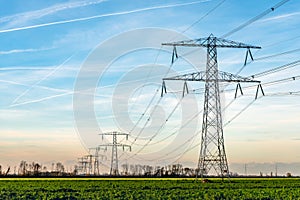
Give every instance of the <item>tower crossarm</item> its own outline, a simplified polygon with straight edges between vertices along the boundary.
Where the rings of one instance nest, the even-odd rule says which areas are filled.
[[[252,82],[259,83],[261,82],[248,77],[244,77],[226,72],[219,71],[218,74],[218,79],[216,80],[210,77],[207,77],[207,73],[204,71],[199,71],[201,72],[197,72],[181,75],[165,78],[162,79],[165,80],[174,80],[193,81],[209,81],[228,82]]]
[[[120,147],[128,147],[129,149],[130,145],[122,144],[119,143],[115,144],[109,144],[111,143],[107,144],[98,145],[98,147],[111,147],[115,146]]]
[[[171,46],[178,46],[197,47],[209,47],[228,48],[244,48],[251,49],[249,48],[256,49],[261,49],[261,47],[242,43],[241,42],[237,42],[221,38],[218,38],[214,36],[211,34],[209,37],[205,38],[201,38],[197,39],[180,41],[167,43],[162,43],[162,45]],[[212,44],[210,41],[212,41],[212,40],[216,42]]]
[[[128,133],[124,133],[115,131],[113,132],[100,133],[99,135],[128,135]]]

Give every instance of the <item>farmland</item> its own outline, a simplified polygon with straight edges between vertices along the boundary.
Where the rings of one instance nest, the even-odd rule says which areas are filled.
[[[106,179],[100,178],[96,179],[88,178],[26,178],[17,178],[7,179],[0,180],[0,199],[300,199],[300,179],[296,178],[275,178],[265,179],[261,178],[237,179],[226,180],[223,182],[219,179],[210,179],[210,183],[202,183],[193,179],[127,179],[123,178],[117,179]]]

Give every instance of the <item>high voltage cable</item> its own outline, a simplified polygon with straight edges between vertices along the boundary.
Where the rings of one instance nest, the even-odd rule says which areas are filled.
[[[238,31],[252,23],[257,20],[261,18],[271,12],[278,8],[290,0],[285,0],[283,1],[282,1],[274,6],[270,9],[269,9],[261,14],[253,18],[244,24],[240,26],[232,31],[224,35],[223,37],[226,37]],[[140,152],[142,150],[152,141],[153,137],[157,136],[156,135],[156,133],[147,143],[144,147],[144,148],[141,148],[137,153],[136,151],[135,155]],[[135,156],[134,155],[132,156],[131,157]],[[193,27],[193,24],[192,25]]]
[[[197,20],[197,21],[192,24],[186,29],[183,31],[181,32],[183,33],[185,32],[193,26],[198,23],[206,17],[220,6],[227,0],[222,0],[222,1],[210,10],[203,16]],[[156,62],[160,54],[162,47],[161,47],[156,57],[155,62]],[[144,116],[144,113],[146,113],[146,110],[140,117],[138,121],[138,124]],[[137,125],[136,123],[131,131],[133,131]],[[170,67],[165,76],[167,76],[167,75],[169,72],[171,68],[171,67]],[[157,94],[157,91],[154,95],[154,98]],[[172,62],[171,66],[174,64]],[[148,108],[147,109],[148,111]]]
[[[252,60],[248,62],[247,63],[247,64],[242,66],[235,74],[238,75],[242,72],[243,69],[247,66],[254,61],[262,60],[276,57],[284,55],[289,54],[300,51],[300,48],[296,48],[298,49],[295,49],[288,51],[275,54],[267,56],[260,57],[258,58],[254,58],[254,59],[252,62]],[[292,39],[283,40],[279,42],[273,43],[267,46],[271,46],[276,45],[280,43],[295,39],[300,37],[300,36],[296,36],[298,37],[290,38]],[[179,58],[183,57],[195,52],[196,51],[198,50],[196,49],[197,50],[192,50],[184,54],[179,56]],[[262,50],[263,49],[258,49],[253,55],[253,56],[258,53],[258,52]]]
[[[250,107],[256,100],[253,100],[248,104],[234,116],[224,124],[224,128],[225,127],[238,117]],[[294,76],[296,77],[292,77],[278,80],[272,81],[262,84],[263,85],[277,84],[280,83],[287,81],[291,81],[295,80],[300,79],[300,76]],[[300,91],[292,91],[294,92],[276,93],[267,94],[264,96],[280,96],[291,95],[295,95],[299,96],[300,95]],[[191,150],[200,145],[200,143],[197,143],[197,144],[183,152],[180,156],[181,157],[186,153]],[[235,99],[234,99],[227,105],[226,105],[224,110],[230,105],[232,104]],[[194,136],[188,139],[184,144],[192,140],[193,137],[197,137],[196,136],[195,134]],[[174,152],[178,150],[178,148],[175,149],[166,154],[166,156],[170,154],[172,152]],[[179,155],[177,155],[170,158],[166,158],[168,159],[171,159],[178,156]],[[257,98],[259,99],[263,97],[261,96]],[[165,158],[165,156],[164,156],[159,159]],[[179,161],[178,160],[178,158],[177,160],[172,163]],[[249,86],[252,87],[254,86]]]
[[[228,122],[224,124],[224,128],[225,127],[235,119],[248,109],[257,99],[252,101],[247,105],[238,113],[233,117],[232,116],[231,120],[227,121]],[[184,151],[183,153],[177,155],[177,156],[173,156],[176,157],[177,157],[179,155],[179,158],[174,161],[173,163],[177,162],[183,155],[192,150],[200,145],[200,142],[198,143]],[[260,96],[258,99],[261,98]]]
[[[156,142],[154,142],[148,145],[148,146],[152,145],[151,146],[162,142],[166,140],[171,137],[177,133],[178,133],[178,130],[177,130],[176,131],[175,128],[172,130],[174,130],[171,134],[160,140]],[[188,120],[184,123],[186,124],[181,125],[179,128],[183,128],[185,127],[193,120],[197,117],[198,117],[199,114],[202,113],[203,110],[201,110]],[[176,129],[179,129],[177,127]],[[144,145],[139,145],[142,146]]]
[[[287,64],[279,67],[278,67],[268,70],[264,72],[259,73],[251,76],[252,78],[256,77],[260,77],[266,75],[280,71],[293,67],[299,65],[300,61],[300,60]],[[294,77],[289,78],[280,80],[273,81],[266,83],[262,84],[264,85],[273,84],[278,82],[282,82],[286,81],[295,80]],[[169,119],[172,116],[169,116],[165,122],[163,124],[159,130],[160,131],[161,129]],[[274,56],[283,55],[281,54],[285,54],[288,52],[284,52],[284,53],[273,55]],[[179,104],[178,102],[177,104],[173,111],[175,111]],[[160,141],[161,142],[156,142],[155,144],[162,142]],[[152,101],[151,101],[149,105],[148,105],[149,107]],[[135,142],[137,139],[137,138],[133,141]],[[171,137],[173,134],[170,135],[170,136]],[[181,101],[182,100],[178,101],[181,102]],[[294,49],[293,52],[295,51]],[[288,51],[291,52],[293,51]],[[252,87],[254,86],[249,86]],[[229,90],[224,90],[227,91]],[[139,145],[142,146],[144,145]],[[298,78],[297,76],[296,78]],[[157,135],[156,133],[155,135]],[[168,136],[167,138],[169,138]]]
[[[275,80],[267,82],[261,83],[261,85],[266,87],[272,85],[281,84],[281,83],[293,81],[300,80],[300,75],[296,75],[298,76],[294,76],[286,78]],[[243,90],[245,89],[248,89],[257,87],[257,85],[253,85],[249,86],[245,86],[244,85]],[[231,89],[227,89],[221,90],[224,92],[229,92],[237,90],[235,89],[237,88],[233,88]],[[192,94],[204,94],[204,92],[194,93]]]
[[[251,59],[251,61],[246,64],[248,65],[243,65],[236,73],[237,75],[240,74],[241,71],[247,66],[254,61],[266,59],[273,57],[272,58],[283,55],[293,53],[299,51],[300,49],[293,49],[295,50],[286,51],[288,52],[283,52],[276,54],[268,56],[267,56],[256,58],[252,61]],[[266,47],[274,46],[279,44],[285,42],[299,38],[300,36],[298,36],[291,38],[287,39],[277,42],[267,45]],[[253,55],[253,56],[262,50],[263,49],[258,49]]]
[[[263,83],[261,83],[262,86],[267,87],[272,85],[281,84],[281,83],[293,81],[300,80],[300,75],[295,76],[282,79],[275,80]],[[256,85],[252,86],[248,86],[242,88],[244,89],[247,89],[257,87]],[[226,89],[228,90],[223,90],[227,92],[231,91],[235,91],[237,89]]]
[[[135,123],[133,127],[129,132],[129,134],[131,134],[133,130],[134,130],[141,120],[146,113],[153,101],[156,95],[155,93],[152,98],[145,110],[140,117],[137,122],[138,123]],[[162,45],[161,45],[159,50],[157,54],[154,62],[154,67],[156,64],[161,51],[162,47]],[[149,69],[149,72],[146,77],[147,82],[153,70],[153,68],[152,66],[150,71]],[[138,97],[140,96],[145,86],[146,85],[143,85],[139,93]],[[134,105],[136,103],[137,99],[137,97],[133,104]],[[156,89],[156,93],[160,90],[158,89],[157,91]]]
[[[179,148],[175,148],[175,149],[169,152],[163,156],[157,159],[155,159],[147,160],[148,161],[158,160],[162,160],[166,158],[168,160],[179,156],[180,157],[173,162],[173,163],[177,162],[183,155],[200,145],[200,142],[195,145],[191,147],[190,147],[184,151],[184,152],[168,158],[165,157],[174,152],[179,150]],[[239,112],[224,124],[224,128],[225,127],[229,124],[244,112],[257,100],[253,100],[247,105]],[[292,92],[280,93],[276,93],[266,94],[266,96],[274,96],[291,95],[300,95],[300,91],[294,91]],[[183,145],[187,143],[197,136],[200,133],[197,133],[187,140]],[[232,103],[235,99],[233,99],[225,108]],[[258,99],[263,97],[262,96],[258,98]],[[140,159],[142,160],[146,160],[146,159]]]
[[[267,97],[270,96],[268,97],[275,96],[280,96],[291,95],[295,95],[300,96],[300,91],[293,91],[293,92],[277,93],[266,94],[265,96]],[[180,155],[178,159],[177,159],[173,162],[171,163],[175,163],[178,162],[178,161],[183,155],[192,150],[200,145],[200,142],[198,143],[193,146],[189,148]],[[243,110],[242,108],[243,112],[248,108],[250,107],[249,103]],[[242,113],[240,112],[236,115],[241,115]],[[224,125],[224,127],[230,123],[226,122],[228,123]],[[255,102],[250,102],[250,104],[252,104]],[[235,118],[234,119],[238,117],[235,117],[235,116],[231,119]],[[260,96],[259,98],[261,98]]]
[[[176,131],[174,131],[169,135],[162,139],[156,142],[152,142],[151,144],[148,144],[148,146],[151,146],[162,142],[168,139],[180,131],[174,129],[181,129],[185,127],[197,117],[198,117],[199,114],[202,113],[203,110],[201,110],[194,115],[182,125],[178,128],[177,128],[172,129]],[[138,146],[142,146],[145,144],[138,144]],[[137,145],[136,143],[135,145]]]
[[[140,130],[138,134],[134,140],[130,145],[132,146],[137,140],[138,138],[144,130],[150,121],[151,119],[151,114],[153,114],[156,108],[160,102],[162,98],[159,98],[159,99],[156,105],[152,111],[150,115],[144,124],[144,125],[141,130]]]
[[[274,73],[284,70],[297,66],[300,64],[300,60],[298,60],[293,62],[292,62],[281,66],[270,69],[263,72],[258,73],[250,76],[250,77],[255,78],[264,76]]]
[[[184,143],[181,145],[183,145],[194,139],[200,132],[198,132],[190,138]],[[223,112],[237,99],[233,99],[230,103],[226,105],[222,111]],[[178,148],[175,149],[171,151],[167,154],[165,155],[171,154],[169,153],[174,152],[178,150]],[[170,158],[167,159],[171,159],[178,156],[174,156]],[[160,158],[164,158],[166,157],[162,157]],[[226,125],[223,126],[226,127]],[[198,145],[200,144],[199,142]],[[245,111],[244,109],[243,111]]]
[[[146,113],[150,107],[154,100],[156,96],[156,92],[157,94],[159,90],[156,90],[155,95],[153,95],[152,99],[150,101],[147,106],[145,110],[139,118],[138,121],[137,121],[129,132],[130,135],[142,119],[143,117]]]
[[[185,127],[197,117],[198,117],[199,114],[203,112],[203,110],[201,110],[197,113],[184,124],[185,125],[180,126],[180,128],[184,128]],[[152,145],[157,144],[166,140],[174,135],[180,131],[175,131],[168,136],[162,139],[158,142],[152,143]]]
[[[267,59],[283,55],[289,54],[300,51],[300,48],[298,48],[293,50],[292,50],[276,54],[267,56],[261,57],[255,59],[256,61],[259,60]]]
[[[300,91],[293,91],[289,92],[284,92],[270,93],[265,96],[288,96],[292,95],[299,96],[300,95]]]
[[[267,75],[280,71],[297,66],[298,65],[299,65],[300,60],[296,60],[298,61],[295,61],[291,63],[286,64],[278,67],[276,67],[272,69],[262,72],[256,74],[249,77],[255,78],[253,77],[260,77],[266,75]],[[285,52],[269,56],[267,57],[274,57],[282,55],[293,52],[295,52],[295,50],[293,50],[291,51]],[[247,63],[247,65],[242,66],[236,74],[237,75],[250,63]],[[266,57],[261,57],[260,60],[268,58]],[[255,60],[257,60],[256,58]],[[250,62],[252,62],[251,60]]]
[[[290,38],[279,41],[265,46],[263,47],[266,48],[271,47],[282,43],[286,43],[286,42],[294,40],[298,38],[300,38],[300,35]]]
[[[226,0],[223,0],[221,1],[214,7],[210,10],[204,15],[198,19],[198,20],[193,23],[183,31],[180,33],[184,33],[188,30],[194,26],[210,14],[223,4]]]
[[[272,12],[283,5],[289,1],[291,0],[284,0],[280,2],[258,15],[253,18],[252,18],[243,24],[242,24],[236,28],[230,31],[222,36],[221,37],[221,38],[225,38],[239,31],[249,25],[260,19],[268,14]]]
[[[181,128],[187,126],[190,122],[200,114],[203,110],[202,110],[197,113],[191,118],[190,119],[189,121],[179,128]],[[180,145],[183,145],[187,143],[197,136],[200,133],[198,132],[195,134],[185,142],[182,144]],[[232,104],[235,100],[234,98],[230,103],[226,105],[222,111],[223,113],[228,107],[228,106]],[[165,154],[165,156],[160,157],[163,158],[167,155],[171,153],[172,152],[178,151],[180,149],[178,148],[173,149],[175,150],[170,151],[170,153]],[[170,135],[163,139],[166,139],[177,133],[179,131],[176,131],[174,132]],[[147,159],[142,159],[148,161],[152,161],[155,159],[151,160]],[[163,141],[161,140],[157,142],[155,143],[159,143]],[[136,154],[135,157],[137,154],[136,152]],[[132,158],[131,156],[130,158]],[[156,158],[155,160],[157,160]]]
[[[287,78],[277,80],[268,82],[261,85],[269,85],[267,86],[277,84],[285,82],[293,81],[298,80],[300,79],[300,75],[296,75],[298,76],[295,76]]]
[[[224,128],[225,127],[232,122],[232,120],[236,119],[238,116],[239,116],[253,104],[256,100],[255,98],[254,100],[253,100],[245,107],[241,110],[233,117],[224,124]],[[261,98],[260,96],[259,98]]]
[[[152,159],[155,160],[165,160],[166,156],[167,156],[172,153],[177,151],[180,150],[180,147],[178,148],[179,147],[175,148],[167,153],[163,156],[156,159]],[[197,132],[191,137],[186,141],[185,142],[180,145],[183,146],[188,143],[192,140],[196,138],[195,137],[199,135],[200,132],[199,131]],[[168,160],[173,158],[175,157],[170,157],[166,159],[168,159]],[[151,159],[150,161],[152,161]]]
[[[159,158],[158,160],[168,160],[174,158],[175,158],[179,156],[179,158],[178,158],[174,161],[171,163],[176,163],[183,155],[192,150],[200,145],[200,142],[191,147],[188,147],[184,152],[171,157],[169,157],[165,159],[166,156],[173,152],[177,151],[180,148],[177,148],[171,151],[164,156]],[[294,91],[290,92],[284,92],[266,94],[265,96],[267,97],[270,96],[277,96],[294,95],[300,95],[300,91]],[[244,112],[246,111],[246,109],[250,107],[255,101],[252,101],[238,113],[228,121],[224,124],[224,128],[225,127],[230,123]],[[143,158],[138,159],[134,158],[136,160],[142,160],[151,161],[156,160],[158,159],[141,159]],[[197,132],[197,134],[188,139],[188,141],[190,141],[199,134]],[[258,98],[258,99],[263,97],[262,96]],[[186,144],[187,142],[183,143]],[[229,104],[231,104],[230,102]]]
[[[157,135],[166,124],[172,116],[176,110],[179,106],[183,98],[181,98],[180,101],[178,101],[176,105],[173,109],[169,114],[165,121],[164,121],[160,127],[156,132],[154,135]],[[144,146],[142,145],[137,145],[140,146]],[[135,138],[134,143],[136,140]]]
[[[133,156],[135,155],[142,151],[143,149],[147,147],[152,140],[159,134],[161,130],[165,125],[168,120],[173,114],[174,113],[181,102],[183,98],[180,99],[180,100],[172,111],[169,115],[167,119],[165,121],[160,127],[156,133],[152,135],[152,137],[147,141],[145,145],[144,145],[136,152],[135,153]],[[129,158],[133,157],[132,156],[130,157]]]
[[[236,31],[241,29],[252,23],[257,20],[264,16],[270,12],[268,9],[267,11],[266,11],[260,15],[254,18],[242,25],[235,29],[229,33],[228,33],[224,35],[229,35],[235,32]],[[183,33],[185,32],[193,26],[199,22],[207,16],[221,5],[227,0],[223,0],[212,9],[209,12],[203,16],[198,20],[192,24],[186,29],[183,31],[181,32]],[[284,4],[285,3],[289,1],[290,0],[286,0],[277,4],[271,8],[271,11],[273,11],[277,8]],[[141,120],[143,117],[146,111],[140,116],[140,117],[136,124],[134,126],[132,130],[130,131],[134,131],[133,130]],[[161,47],[159,51],[159,52],[156,57],[156,62],[161,50]],[[149,110],[147,109],[151,106],[147,106],[146,110]],[[157,92],[156,92],[154,96],[157,95]],[[138,139],[136,138],[134,141],[135,141]],[[223,36],[221,37],[225,37],[227,36]],[[169,72],[168,70],[167,74]]]

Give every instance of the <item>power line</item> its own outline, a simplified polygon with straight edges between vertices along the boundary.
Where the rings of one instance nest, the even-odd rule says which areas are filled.
[[[293,50],[292,50],[276,54],[267,56],[261,57],[255,59],[256,61],[261,60],[272,58],[284,55],[289,54],[300,51],[300,48],[298,48]]]
[[[256,100],[255,98],[254,100],[253,100],[245,107],[233,117],[224,124],[224,126],[226,126],[239,116],[251,106]],[[259,98],[261,98],[260,96]]]
[[[269,13],[269,12],[273,11],[277,8],[284,4],[285,3],[289,1],[287,0],[285,1],[283,1],[271,8],[271,11],[269,11],[266,13],[262,15],[257,16],[257,17],[252,19],[252,21],[251,23],[251,20],[249,21],[241,27],[237,27],[241,29],[250,24],[262,17]],[[154,137],[150,137],[152,138],[146,143],[147,144],[142,147],[144,148],[141,148],[137,153],[136,151],[135,155],[138,153],[148,145],[157,134],[157,133],[152,136]],[[163,127],[165,123],[161,126],[162,127]],[[230,34],[234,34],[232,33],[234,32],[230,33]],[[236,31],[239,29],[234,30]],[[159,130],[161,130],[160,128]],[[256,20],[253,20],[254,19]],[[192,25],[193,27],[193,24]]]
[[[144,111],[137,121],[129,132],[130,135],[140,122],[150,107],[154,100],[159,90],[157,89],[155,93],[155,95],[153,95],[150,101],[146,107],[145,111]]]
[[[181,124],[179,128],[175,128],[172,130],[174,130],[171,134],[160,140],[155,142],[153,142],[150,144],[148,144],[148,146],[152,146],[153,145],[158,144],[168,139],[173,136],[177,133],[178,133],[178,129],[184,128],[185,127],[195,119],[200,114],[204,111],[202,110],[199,111],[199,112],[194,115],[182,125]],[[142,146],[145,144],[136,144],[135,142],[135,145]]]
[[[157,136],[165,125],[166,123],[169,119],[174,113],[181,102],[183,98],[181,98],[179,102],[177,104],[173,109],[167,118],[164,122],[156,132],[156,133],[152,135],[150,139],[146,142],[146,144],[141,147],[138,151],[134,153],[135,154],[129,157],[130,158],[138,154],[139,153],[148,146],[153,139]]]
[[[265,11],[258,15],[253,18],[252,18],[246,22],[242,24],[236,28],[230,31],[222,36],[221,37],[221,38],[225,38],[239,31],[249,25],[260,19],[268,14],[272,12],[276,9],[280,7],[289,1],[291,0],[284,0],[276,4],[270,8],[266,10]]]
[[[160,102],[162,98],[158,98],[160,99],[158,100],[156,105],[152,111],[150,115],[144,124],[142,128],[139,132],[134,140],[131,144],[131,146],[134,145],[134,144],[142,133],[150,121],[151,120],[151,116],[154,112]]]
[[[256,99],[255,99],[248,104],[241,110],[229,120],[224,124],[224,127],[228,126],[234,120],[238,117],[244,112],[252,105],[255,103]],[[268,85],[281,83],[287,81],[293,81],[299,79],[300,79],[300,76],[294,76],[296,77],[291,77],[283,79],[272,81],[262,84],[268,86]],[[292,91],[294,92],[290,92],[274,93],[267,94],[264,96],[282,96],[291,95],[300,96],[300,91]],[[190,151],[200,145],[200,142],[193,146],[194,147],[189,148],[181,154],[179,158],[172,163],[174,163],[178,161],[184,154]],[[227,105],[226,105],[224,110],[230,105],[232,104],[235,99],[234,99]],[[172,152],[174,152],[178,150],[178,148],[176,148],[165,155],[168,155]],[[184,144],[192,140],[192,138],[188,139]],[[167,159],[171,159],[176,157],[179,155],[177,155]],[[258,99],[262,98],[262,96],[261,96],[257,98]],[[255,86],[250,86],[246,88],[253,87]],[[166,157],[162,157],[160,158],[164,158]],[[196,134],[195,136],[192,137],[196,137]]]
[[[180,148],[176,147],[176,148],[172,150],[168,153],[158,159],[157,158],[155,159],[139,159],[142,160],[150,161],[157,160],[164,160],[162,159],[167,157],[165,156],[167,156],[171,153],[178,151]],[[202,112],[204,110],[202,110],[197,113],[191,118],[182,126],[180,127],[182,128],[186,126]],[[186,144],[193,139],[200,133],[198,132],[195,134],[190,138],[182,144],[180,145],[182,146]],[[177,131],[174,132],[170,135],[163,139],[155,143],[152,143],[151,145],[159,143],[163,141],[177,133],[179,132]],[[237,98],[233,99],[230,103],[225,106],[222,112],[224,112],[236,99]],[[173,157],[169,158],[167,159],[172,159]],[[173,156],[176,157],[178,156]],[[137,156],[136,154],[135,156]],[[149,144],[148,145],[149,147]]]
[[[292,91],[288,92],[284,92],[270,93],[265,96],[292,96],[290,95],[299,96],[300,95],[300,91]]]
[[[256,100],[251,101],[248,105],[247,105],[238,113],[233,117],[228,122],[224,124],[224,128],[225,127],[235,119],[248,109]],[[178,162],[179,159],[188,152],[192,150],[200,145],[200,142],[198,143],[184,151],[183,153],[179,154],[179,156],[180,157],[176,159],[173,163]],[[260,96],[258,99],[261,98]],[[177,157],[178,155],[176,156],[173,157]]]
[[[187,28],[180,33],[184,33],[185,32],[198,23],[214,11],[226,1],[227,0],[223,0],[219,3],[196,21],[193,23]],[[142,114],[138,120],[137,123],[136,122],[134,126],[131,130],[130,133],[135,129],[138,124],[142,119],[149,108],[151,104],[152,101],[150,101],[150,102],[146,108],[146,109]],[[155,65],[162,49],[162,45],[155,59]],[[165,76],[167,76],[170,71],[173,64],[173,62],[172,62],[170,67]],[[152,98],[153,100],[157,94],[157,91]],[[147,81],[148,79],[150,77],[147,77]],[[134,141],[136,141],[137,137]],[[132,146],[134,144],[133,142]],[[139,134],[140,135],[141,131]]]
[[[288,69],[299,65],[300,64],[300,60],[296,60],[296,61],[290,63],[277,67],[267,70],[263,72],[258,73],[250,76],[250,77],[254,78],[255,76],[255,78],[264,76],[274,73]]]
[[[273,81],[268,82],[263,84],[264,85],[268,85],[268,86],[282,83],[286,82],[295,81],[299,79],[300,79],[300,75],[295,76],[286,78]]]
[[[171,157],[166,158],[170,153],[178,151],[181,148],[176,148],[171,151],[163,156],[155,160],[171,159],[180,156],[172,163],[176,163],[183,155],[192,150],[198,146],[199,146],[200,142],[185,150],[184,152]],[[250,107],[256,100],[253,100],[248,104],[239,112],[224,124],[224,128],[225,127],[230,124],[234,120],[238,117]],[[276,93],[271,93],[264,96],[280,96],[291,95],[295,95],[299,96],[300,95],[300,91],[292,91],[294,92]],[[190,138],[184,143],[180,146],[182,146],[185,144],[186,144],[198,135],[200,133],[197,133]],[[236,99],[234,99],[225,107],[224,111],[230,104],[231,106],[232,102]],[[154,159],[152,160],[146,160],[149,161],[153,161]],[[258,98],[258,99],[263,97],[262,96]]]
[[[216,6],[209,10],[206,14],[201,17],[196,21],[193,23],[183,31],[180,33],[184,33],[188,30],[194,26],[210,14],[223,4],[226,0],[223,0],[219,2]]]
[[[276,54],[268,56],[261,57],[259,58],[255,58],[254,60],[250,60],[250,62],[246,63],[248,64],[242,66],[236,73],[237,75],[240,74],[243,69],[247,66],[254,61],[268,59],[268,58],[272,58],[283,55],[293,53],[299,51],[300,49],[293,49],[295,50],[286,51],[288,52],[283,52]],[[297,37],[294,37],[287,39],[277,42],[270,44],[266,46],[263,47],[269,47],[277,45],[284,42],[290,41],[295,39],[300,38],[300,36],[295,36]],[[261,51],[263,49],[259,49],[252,55],[254,55]]]

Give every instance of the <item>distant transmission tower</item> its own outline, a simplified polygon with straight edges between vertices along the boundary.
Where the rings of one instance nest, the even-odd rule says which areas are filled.
[[[110,171],[110,175],[117,176],[119,175],[118,164],[118,155],[117,151],[118,147],[122,147],[124,152],[125,147],[126,148],[130,148],[129,149],[131,152],[131,147],[130,145],[120,144],[122,143],[117,143],[117,136],[126,136],[126,139],[128,139],[128,135],[127,133],[123,133],[114,131],[115,132],[111,132],[100,134],[98,135],[102,135],[102,140],[104,136],[112,136],[113,138],[113,142],[109,144],[99,145],[99,147],[112,147],[111,167]]]
[[[208,172],[213,168],[218,175],[223,177],[224,175],[229,176],[229,172],[226,154],[225,151],[223,134],[222,113],[220,98],[219,82],[237,82],[235,98],[239,89],[242,94],[240,82],[252,82],[259,83],[257,90],[258,94],[259,88],[263,94],[263,91],[260,82],[252,79],[243,77],[225,72],[218,71],[217,54],[217,48],[247,48],[245,63],[246,66],[248,54],[253,61],[253,58],[250,50],[251,48],[260,49],[261,47],[249,45],[224,39],[215,37],[211,34],[209,37],[192,40],[175,42],[173,43],[164,43],[161,45],[173,46],[172,64],[174,61],[174,57],[178,58],[176,46],[197,47],[203,47],[207,48],[207,57],[206,70],[167,78],[163,78],[162,95],[166,90],[165,80],[184,80],[184,87],[183,96],[185,91],[188,93],[186,81],[205,81],[204,107],[200,153],[198,164],[198,170],[197,175],[203,176],[208,174]]]
[[[92,151],[90,150],[95,150],[93,157],[94,157],[93,166],[93,174],[96,176],[100,175],[100,164],[99,166],[100,162],[99,159],[100,157],[102,161],[105,157],[106,159],[106,156],[99,154],[99,151],[103,148],[99,147],[94,147],[96,148],[91,148],[88,150]]]

